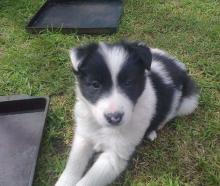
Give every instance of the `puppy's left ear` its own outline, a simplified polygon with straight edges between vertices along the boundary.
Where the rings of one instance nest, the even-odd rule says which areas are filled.
[[[152,54],[150,49],[145,43],[141,42],[134,42],[133,44],[132,42],[133,48],[134,48],[136,53],[144,63],[146,69],[149,70],[150,70],[151,66],[152,58]]]

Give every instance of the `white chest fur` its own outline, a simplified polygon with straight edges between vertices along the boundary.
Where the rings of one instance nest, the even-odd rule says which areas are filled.
[[[148,77],[145,89],[135,106],[132,114],[131,121],[125,125],[118,126],[114,127],[110,126],[102,127],[97,124],[91,113],[88,109],[85,102],[80,100],[76,103],[75,110],[75,119],[77,124],[76,129],[76,133],[88,139],[93,143],[95,151],[109,151],[107,150],[114,151],[119,156],[124,159],[128,159],[134,150],[136,145],[139,144],[146,131],[155,112],[156,97],[152,87],[151,82]]]

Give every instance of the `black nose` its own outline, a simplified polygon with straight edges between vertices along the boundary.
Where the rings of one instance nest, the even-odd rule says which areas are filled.
[[[121,121],[124,114],[125,113],[118,112],[114,112],[116,113],[108,113],[104,115],[106,119],[110,124],[115,125],[119,124]]]

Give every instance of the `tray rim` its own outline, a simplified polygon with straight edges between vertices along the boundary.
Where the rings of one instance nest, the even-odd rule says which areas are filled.
[[[62,33],[68,33],[87,34],[111,34],[115,33],[118,29],[118,26],[121,20],[121,18],[124,12],[123,5],[123,0],[93,0],[93,2],[98,1],[96,2],[103,1],[110,1],[110,2],[114,1],[119,3],[122,8],[118,19],[116,23],[116,27],[107,27],[93,28],[89,27],[79,28],[70,27],[72,28],[64,27],[52,27],[48,26],[48,27],[37,26],[33,26],[34,21],[40,16],[42,11],[51,3],[56,3],[57,0],[47,0],[38,10],[30,19],[28,23],[27,23],[25,27],[26,31],[33,34],[40,33],[43,31],[49,30],[50,31],[58,31]],[[91,1],[89,0],[82,0],[85,1]],[[79,0],[74,0],[77,1],[81,1]]]
[[[21,100],[29,100],[38,99],[40,98],[45,99],[45,105],[43,111],[42,109],[43,114],[42,119],[43,124],[42,131],[41,129],[39,140],[40,138],[39,144],[40,145],[36,147],[35,161],[33,161],[30,171],[30,173],[28,179],[28,185],[26,186],[32,186],[34,180],[36,168],[39,157],[39,154],[42,142],[43,135],[45,128],[47,115],[48,115],[50,99],[49,96],[27,96],[23,95],[21,96],[17,95],[15,96],[1,96],[1,98],[3,98],[5,97],[6,99],[2,101],[0,101],[0,103],[3,102],[11,102]]]
[[[40,140],[39,145],[36,151],[36,161],[33,163],[30,175],[29,184],[29,186],[32,186],[34,180],[37,164],[39,157],[39,153],[41,148],[42,140],[45,128],[46,122],[47,117],[49,109],[49,105],[50,101],[49,96],[44,96],[40,97],[33,97],[36,98],[44,98],[46,101],[43,117],[43,122],[44,122],[41,134],[40,135]]]
[[[19,114],[21,112],[25,112],[30,110],[30,112],[38,110],[43,112],[45,109],[46,105],[49,100],[49,97],[46,96],[42,97],[16,97],[18,96],[14,97],[15,96],[10,97],[6,96],[5,98],[9,98],[11,99],[0,100],[0,112],[0,116],[5,115]],[[3,105],[3,106],[7,106],[7,104],[7,103],[17,102],[28,101],[30,100],[31,101],[37,101],[44,100],[43,106],[39,107],[32,107],[28,105],[29,106],[25,108],[21,108],[21,110],[19,110],[19,108],[14,111],[10,111],[9,109],[8,113],[6,109],[6,111],[2,109],[2,107],[1,103],[2,104],[6,104],[6,105]],[[0,96],[0,98],[1,98],[5,96]],[[30,109],[27,108],[30,107]],[[24,104],[23,102],[22,104]],[[10,105],[9,106],[10,108]]]

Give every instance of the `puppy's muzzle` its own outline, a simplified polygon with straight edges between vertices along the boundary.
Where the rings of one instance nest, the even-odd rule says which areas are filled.
[[[120,124],[121,120],[122,120],[124,113],[120,112],[113,112],[115,113],[110,113],[104,114],[105,117],[109,124],[113,125],[117,125]]]

